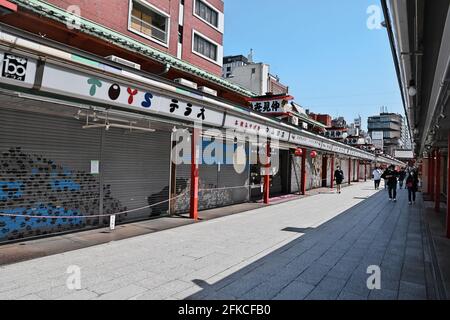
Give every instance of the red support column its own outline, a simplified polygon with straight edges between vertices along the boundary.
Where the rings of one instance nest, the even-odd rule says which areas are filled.
[[[334,189],[334,178],[335,178],[334,174],[335,168],[335,155],[332,155],[331,158],[331,189]]]
[[[431,199],[434,199],[435,183],[435,151],[433,150],[432,149],[430,163],[431,169],[431,173],[429,178],[430,188],[430,193]]]
[[[191,190],[190,197],[190,218],[198,221],[198,205],[199,183],[199,163],[198,165],[199,157],[199,147],[200,133],[200,129],[194,127],[191,137],[191,187],[190,192]]]
[[[430,152],[428,152],[428,156],[427,163],[428,167],[427,180],[427,194],[431,195],[431,189],[432,191],[431,185],[432,167],[432,153]]]
[[[267,158],[265,166],[264,179],[264,204],[270,204],[270,177],[271,161],[270,156],[271,158],[271,150],[270,141],[268,140],[266,148],[266,154]]]
[[[435,165],[436,170],[435,175],[436,179],[435,188],[435,210],[436,212],[440,212],[441,191],[441,175],[440,177],[441,171],[441,153],[439,149],[437,149],[436,152],[436,167]]]
[[[450,240],[450,132],[449,130],[448,137],[448,153],[447,172],[447,216],[446,223],[447,231],[446,229],[447,238],[449,238]]]
[[[348,184],[351,185],[352,179],[352,160],[353,159],[349,158],[349,164],[348,179]]]
[[[302,149],[303,153],[301,167],[301,193],[302,195],[306,195],[306,165],[307,149],[305,148]]]

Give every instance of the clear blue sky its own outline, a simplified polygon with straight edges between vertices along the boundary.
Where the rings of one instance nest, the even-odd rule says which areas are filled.
[[[225,55],[248,54],[251,48],[254,50],[254,61],[270,64],[272,73],[278,75],[282,82],[290,86],[290,93],[295,96],[297,102],[316,113],[327,113],[333,116],[344,116],[349,123],[360,114],[365,128],[368,116],[379,114],[381,106],[387,106],[389,112],[404,113],[386,29],[369,30],[366,23],[369,16],[366,12],[370,5],[381,6],[378,0],[255,0],[225,0]]]

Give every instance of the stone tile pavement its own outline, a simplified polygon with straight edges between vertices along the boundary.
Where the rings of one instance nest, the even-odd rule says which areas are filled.
[[[341,195],[327,193],[200,223],[24,262],[0,267],[0,299],[232,299],[291,299],[352,299],[432,299],[436,297],[433,268],[421,213],[422,201],[413,207],[408,205],[405,190],[400,190],[398,203],[388,202],[386,191],[374,192],[371,183],[361,183],[345,189]],[[381,267],[381,290],[368,290],[367,285],[367,268],[373,265]],[[66,271],[69,266],[79,266],[81,286],[78,290],[69,290],[66,283],[70,275]]]

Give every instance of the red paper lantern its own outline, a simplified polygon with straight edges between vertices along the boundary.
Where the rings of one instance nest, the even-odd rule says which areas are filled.
[[[312,159],[315,159],[318,155],[316,151],[312,151],[310,155]]]
[[[299,148],[298,147],[295,151],[295,156],[298,157],[302,157],[303,155],[303,149]]]

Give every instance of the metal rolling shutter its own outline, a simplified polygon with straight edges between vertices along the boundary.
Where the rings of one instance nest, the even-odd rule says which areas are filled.
[[[174,207],[173,212],[176,214],[180,214],[188,212],[190,207],[190,188],[191,166],[186,164],[176,165],[176,183],[175,188],[176,192],[175,195],[177,198],[174,202]]]
[[[344,179],[343,183],[348,183],[349,181],[349,160],[347,159],[341,159],[337,162],[339,163],[344,174]]]
[[[247,165],[242,173],[237,172],[232,164],[211,165],[201,164],[199,168],[199,210],[205,210],[247,202],[249,201],[248,187],[249,181],[249,166]],[[175,213],[185,213],[189,211],[191,166],[188,164],[182,164],[176,166],[176,195],[181,197],[176,200]],[[190,150],[184,155],[182,155],[184,159],[190,159]]]
[[[110,190],[110,194],[112,198],[120,200],[121,204],[125,210],[133,210],[157,204],[155,206],[126,214],[121,221],[127,221],[148,218],[168,214],[169,205],[168,201],[169,197],[170,157],[171,150],[170,133],[159,131],[152,133],[113,128],[105,132],[103,148],[103,159],[102,163],[103,181],[106,188]]]
[[[301,171],[302,157],[297,157],[292,154],[291,157],[291,193],[296,193],[300,192],[301,180]]]
[[[235,169],[233,165],[221,165],[220,170],[218,176],[218,185],[219,189],[226,188],[218,191],[219,204],[222,206],[244,203],[249,201],[249,165],[247,165],[245,169],[242,173],[238,173]]]
[[[0,213],[14,214],[64,216],[87,216],[99,213],[100,196],[99,177],[90,174],[91,160],[99,160],[101,135],[99,130],[82,130],[78,120],[27,112],[10,110],[0,108]],[[78,230],[90,225],[98,225],[98,219],[35,219],[0,217],[0,241],[71,230]],[[109,206],[119,208],[118,202],[111,199]]]
[[[276,174],[271,176],[271,181],[270,192],[271,196],[274,195],[280,195],[282,192],[282,181],[280,155],[280,150],[278,149],[272,148],[272,157],[278,157],[280,166],[278,171]]]

